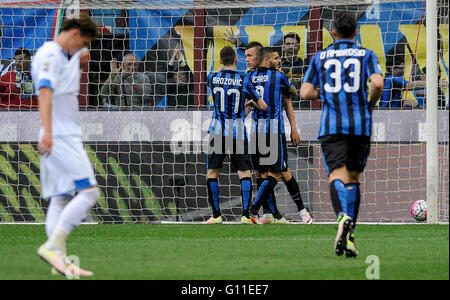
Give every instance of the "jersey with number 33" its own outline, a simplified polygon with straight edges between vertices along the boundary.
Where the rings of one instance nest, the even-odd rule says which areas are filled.
[[[320,87],[320,97],[323,102],[323,109],[318,137],[329,135],[341,134],[365,136],[371,136],[372,132],[372,120],[369,108],[368,95],[368,80],[373,73],[382,74],[377,58],[374,52],[359,46],[351,40],[338,40],[327,48],[316,53],[312,59],[303,81]]]

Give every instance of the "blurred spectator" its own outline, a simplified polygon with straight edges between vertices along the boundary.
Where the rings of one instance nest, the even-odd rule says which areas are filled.
[[[413,93],[416,98],[417,103],[416,108],[421,108],[425,107],[425,101],[426,89],[424,88],[420,88],[415,90],[414,89]],[[425,67],[421,69],[422,73],[419,78],[419,80],[424,81],[426,81],[426,67]]]
[[[441,108],[445,108],[446,105],[445,96],[441,87],[442,85],[446,84],[446,82],[441,80],[441,72],[439,66],[438,68],[438,78],[439,82],[438,91],[438,107]],[[421,108],[426,107],[426,90],[424,87],[423,89],[415,90],[414,93],[416,97],[417,103],[417,108]],[[426,83],[426,67],[422,68],[422,74],[420,78],[421,81],[425,81]]]
[[[307,66],[303,60],[298,56],[301,41],[300,37],[297,33],[291,32],[284,35],[283,39],[281,68],[284,73],[288,78],[290,80],[291,84],[295,86],[298,92],[300,91],[302,79],[305,72],[306,72]],[[297,103],[301,108],[310,108],[310,100],[301,100],[298,94],[298,96],[292,99],[294,107]]]
[[[0,79],[0,108],[11,109],[37,109],[38,105],[37,98],[34,94],[34,88],[31,76],[31,53],[26,49],[20,48],[15,51],[14,61],[15,60],[13,69],[4,74]]]
[[[399,108],[403,107],[402,95],[404,90],[408,89],[412,91],[416,89],[425,88],[426,86],[426,81],[421,80],[413,81],[408,82],[403,78],[405,65],[402,64],[391,67],[391,73],[387,73],[384,82],[384,86],[383,93],[381,97],[379,106],[382,107]]]
[[[104,106],[113,108],[124,107],[145,107],[154,106],[154,91],[148,76],[145,76],[143,72],[139,72],[139,61],[135,54],[129,53],[123,57],[122,63],[120,63],[114,59],[111,62],[110,74],[101,89],[100,93]]]
[[[167,81],[168,73],[154,72],[145,72],[145,76],[148,78],[153,91],[154,91],[154,102],[155,106],[158,105],[161,100],[162,99],[166,96],[167,92]]]
[[[192,106],[194,103],[194,89],[192,73],[191,72],[182,53],[180,43],[174,49],[171,58],[168,63],[168,71],[169,69],[168,78],[167,101],[167,106],[177,106],[175,107]]]

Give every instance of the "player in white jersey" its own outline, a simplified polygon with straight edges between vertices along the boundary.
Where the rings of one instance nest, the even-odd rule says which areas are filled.
[[[80,85],[80,55],[84,58],[88,54],[86,48],[97,35],[97,26],[89,16],[82,14],[69,16],[63,23],[61,31],[55,40],[44,44],[35,54],[32,64],[32,74],[38,95],[41,124],[38,149],[41,155],[41,181],[43,197],[50,199],[46,220],[46,230],[48,239],[38,250],[38,255],[52,266],[58,273],[65,274],[71,272],[83,276],[93,276],[92,272],[83,270],[66,262],[66,241],[69,235],[86,217],[88,212],[95,204],[99,196],[95,175],[82,141],[82,133],[78,113],[78,97]]]

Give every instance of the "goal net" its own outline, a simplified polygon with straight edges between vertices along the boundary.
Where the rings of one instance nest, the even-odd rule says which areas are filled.
[[[413,222],[410,212],[411,203],[427,197],[426,175],[426,90],[418,83],[426,79],[426,1],[338,1],[313,1],[299,0],[265,1],[103,0],[96,1],[24,0],[0,0],[0,222],[44,222],[49,200],[42,198],[39,177],[39,155],[36,150],[40,118],[29,68],[29,58],[46,41],[52,40],[58,35],[62,21],[68,14],[80,11],[90,14],[99,25],[100,35],[90,46],[90,62],[82,69],[79,102],[84,141],[96,174],[102,196],[90,214],[90,221],[106,223],[176,221],[181,222],[197,222],[206,220],[212,213],[207,198],[205,145],[212,112],[212,97],[205,84],[206,76],[220,66],[219,53],[224,46],[234,46],[238,57],[237,70],[245,72],[247,68],[244,52],[245,45],[252,41],[278,48],[283,57],[283,70],[294,85],[299,87],[310,57],[332,43],[331,22],[335,12],[344,10],[354,12],[358,22],[357,44],[375,51],[385,78],[391,85],[385,88],[385,98],[374,111],[373,144],[362,179],[362,199],[359,220],[363,222]],[[290,170],[298,181],[304,202],[318,222],[334,222],[335,217],[331,204],[325,168],[317,136],[321,111],[321,101],[300,101],[298,97],[293,99],[296,120],[301,138],[301,145],[295,148],[290,141],[288,124],[287,131]],[[449,222],[449,153],[448,72],[449,0],[438,0],[438,51],[435,58],[439,66],[438,119],[439,180],[438,199],[438,222]],[[237,174],[230,172],[230,163],[226,160],[219,179],[221,212],[226,221],[238,221],[241,215],[240,185]],[[276,188],[276,199],[280,211],[288,219],[298,221],[300,216],[284,185],[281,181]],[[291,45],[285,42],[284,35],[294,32],[299,41]],[[253,198],[257,194],[254,180]]]

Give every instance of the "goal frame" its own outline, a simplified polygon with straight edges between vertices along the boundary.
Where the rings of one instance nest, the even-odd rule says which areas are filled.
[[[427,70],[427,99],[428,103],[426,113],[426,177],[427,223],[432,224],[439,224],[439,186],[438,115],[437,103],[438,93],[438,66],[439,60],[437,42],[438,7],[436,0],[426,0],[427,10],[426,18],[427,22],[426,30],[427,36],[426,60]],[[206,9],[211,7],[211,1],[193,0],[191,6],[188,1],[180,1],[180,8],[189,8],[194,9],[195,16],[194,21],[194,54],[195,104],[199,107],[204,107],[206,89],[205,82],[207,69],[206,62],[205,25]],[[79,3],[79,10],[102,8],[94,1],[79,0],[65,1],[51,0],[47,1],[17,1],[6,7],[15,8],[23,8],[29,3],[30,7],[36,7],[36,2],[42,2],[37,6],[41,8],[52,8],[65,9],[73,7],[74,3]],[[288,3],[294,6],[311,6],[311,14],[320,17],[321,11],[320,7],[330,3],[330,1],[315,1],[312,7],[310,1],[302,0],[292,0],[288,1],[261,1],[256,4],[266,7],[278,7]],[[320,49],[322,40],[320,19],[311,18],[310,27],[317,29],[310,35],[308,55],[312,55]],[[165,6],[146,5],[144,0],[139,2],[141,6],[133,7],[127,6],[134,1],[122,1],[104,0],[105,3],[123,2],[121,9],[161,9]],[[374,0],[359,1],[353,0],[346,0],[344,4],[338,5],[366,4],[408,2],[418,2],[411,0],[388,0],[384,1]],[[222,1],[218,7],[240,7],[240,4],[235,1]],[[245,1],[248,5],[252,5],[253,1]],[[0,7],[4,7],[2,3],[7,1],[0,2]]]

